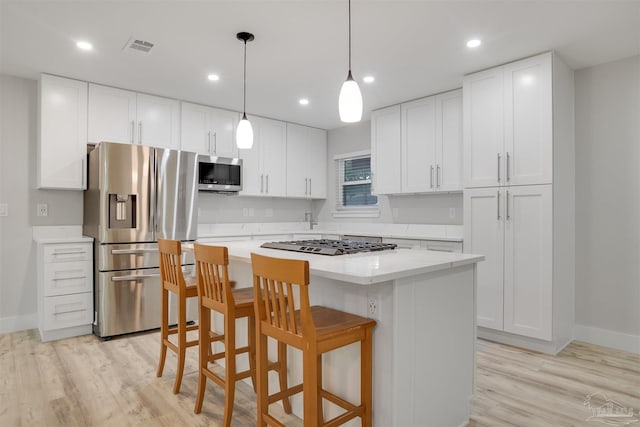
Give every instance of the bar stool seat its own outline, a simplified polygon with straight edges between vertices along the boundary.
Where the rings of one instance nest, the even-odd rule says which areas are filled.
[[[253,288],[232,289],[228,274],[228,251],[226,247],[196,244],[194,247],[200,320],[200,340],[198,390],[194,412],[199,414],[202,408],[207,379],[210,379],[225,389],[224,413],[222,426],[229,427],[232,419],[236,381],[251,377],[255,391],[256,383],[254,293]],[[278,348],[278,360],[268,364],[268,370],[278,371],[281,389],[287,389],[286,362],[286,348],[282,343]],[[238,349],[236,345],[236,319],[247,318],[247,346]],[[220,334],[211,330],[211,311],[216,311],[224,316],[224,333]],[[223,358],[225,362],[225,376],[221,377],[209,368],[209,363]],[[237,372],[236,356],[248,353],[249,369],[242,372]],[[211,346],[214,341],[224,343],[224,352],[213,353]],[[292,413],[288,397],[281,398],[286,413]]]
[[[161,347],[157,373],[158,378],[162,376],[166,358],[167,348],[171,349],[178,357],[175,381],[173,391],[175,395],[180,391],[186,356],[186,348],[198,345],[198,338],[187,342],[187,332],[198,330],[198,325],[187,325],[186,314],[186,299],[197,297],[197,289],[195,276],[185,279],[182,269],[181,257],[182,253],[180,241],[158,238],[158,245],[160,264],[161,286]],[[168,315],[169,305],[169,292],[176,294],[178,298],[177,311],[177,326],[169,327]],[[177,345],[170,341],[168,336],[177,334]]]
[[[304,392],[304,427],[339,426],[356,417],[361,417],[363,427],[372,426],[372,329],[377,324],[374,320],[322,306],[310,306],[308,290],[309,282],[309,261],[274,258],[251,253],[254,282],[254,296],[269,294],[269,298],[255,299],[257,346],[257,361],[258,427],[270,425],[285,427],[269,413],[269,405],[281,397]],[[361,380],[361,401],[358,406],[322,388],[322,354],[356,342],[360,342],[361,354],[360,372]],[[301,350],[303,362],[303,383],[271,395],[268,388],[267,363],[267,337]],[[342,414],[326,422],[323,416],[323,398],[345,410]],[[299,291],[299,308],[296,308],[294,287]]]

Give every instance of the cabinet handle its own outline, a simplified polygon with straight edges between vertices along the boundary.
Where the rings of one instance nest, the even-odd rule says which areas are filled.
[[[497,181],[499,182],[501,181],[501,177],[500,164],[501,156],[499,152],[497,155]]]
[[[506,219],[508,220],[510,219],[509,202],[509,192],[507,189],[506,194]]]
[[[82,308],[80,309],[70,310],[60,311],[56,311],[52,314],[55,316],[63,314],[74,313],[76,312],[87,311],[87,308]]]
[[[142,145],[142,121],[139,121],[139,145]]]
[[[437,188],[440,188],[440,165],[437,165],[436,172],[436,184]]]
[[[312,193],[311,186],[311,178],[309,178],[309,195],[313,194]]]
[[[500,191],[497,191],[497,220],[499,220],[501,219],[500,214]]]
[[[433,174],[434,168],[432,164],[430,167],[430,188],[433,188]]]
[[[211,155],[213,153],[212,149],[211,136],[211,131],[209,131],[208,134],[208,150]]]
[[[506,181],[509,182],[510,180],[510,154],[508,151],[506,154]]]
[[[265,193],[269,194],[269,176],[267,173],[266,178],[266,189]]]
[[[130,142],[133,146],[134,142],[135,124],[135,122],[133,119],[131,122],[131,129]]]
[[[264,176],[265,175],[261,174],[261,188],[260,192],[263,193],[264,187]]]
[[[308,178],[305,178],[305,195],[308,195]]]
[[[60,250],[56,249],[53,253],[54,256],[61,255],[79,254],[83,254],[88,252],[82,249],[78,249]]]
[[[58,281],[76,279],[83,279],[87,277],[86,275],[81,275],[83,276],[77,276],[59,277],[53,278],[52,281]]]
[[[217,132],[214,132],[213,137],[214,135],[214,148],[213,152],[217,154]]]

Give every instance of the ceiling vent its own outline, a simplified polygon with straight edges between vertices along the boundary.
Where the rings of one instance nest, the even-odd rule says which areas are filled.
[[[131,52],[141,54],[147,54],[150,52],[154,45],[153,43],[133,37],[131,37],[128,41],[123,50],[126,52]]]

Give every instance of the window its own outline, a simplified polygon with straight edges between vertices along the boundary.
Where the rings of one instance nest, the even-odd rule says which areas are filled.
[[[336,194],[337,198],[336,203],[337,212],[334,212],[334,216],[378,216],[378,196],[371,194],[371,155],[367,152],[365,153],[353,153],[340,156],[336,158],[337,184],[337,189]]]

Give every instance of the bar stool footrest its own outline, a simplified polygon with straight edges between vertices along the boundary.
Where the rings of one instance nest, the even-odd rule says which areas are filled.
[[[291,396],[299,393],[303,391],[303,383],[298,385],[294,386],[287,389],[273,394],[268,397],[269,404],[282,400]]]

